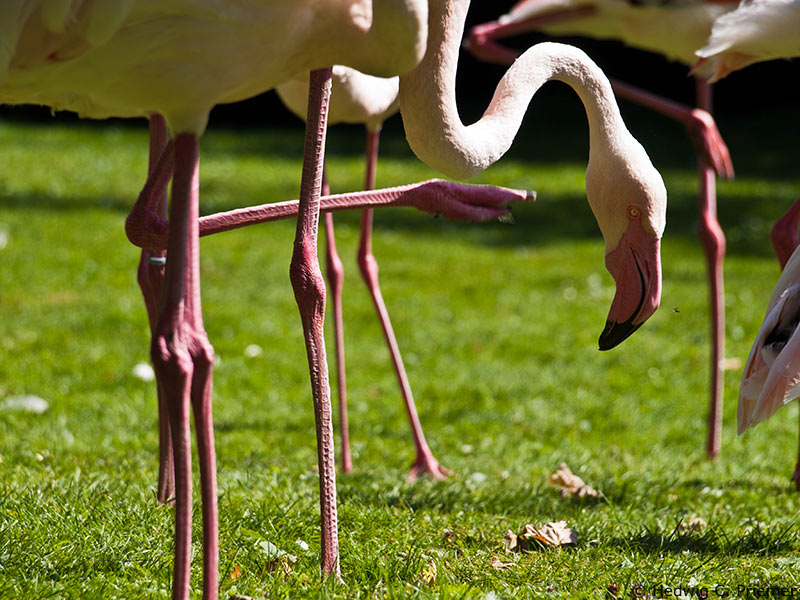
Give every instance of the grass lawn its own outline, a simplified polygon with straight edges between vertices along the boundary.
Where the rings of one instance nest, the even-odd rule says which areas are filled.
[[[602,598],[611,583],[625,596],[660,585],[738,594],[737,587],[800,586],[800,531],[797,526],[798,496],[789,481],[796,454],[797,408],[793,405],[739,439],[735,434],[736,397],[742,368],[727,371],[722,456],[712,464],[703,457],[708,391],[708,317],[705,266],[694,232],[696,187],[691,147],[677,126],[626,106],[625,114],[663,174],[671,197],[663,253],[663,307],[632,338],[610,353],[596,350],[613,292],[613,281],[603,266],[603,245],[583,194],[587,134],[578,100],[555,87],[527,122],[511,154],[475,181],[535,188],[540,200],[515,210],[515,224],[456,225],[407,209],[378,212],[374,245],[387,300],[429,441],[440,462],[457,474],[444,482],[404,483],[413,453],[400,396],[369,298],[355,266],[359,215],[337,215],[337,242],[346,267],[345,310],[351,426],[356,472],[338,479],[343,585],[320,584],[318,495],[313,417],[304,345],[287,273],[295,224],[278,222],[201,241],[205,324],[220,360],[213,377],[220,494],[221,598],[239,594],[260,598]],[[156,503],[157,438],[155,385],[133,376],[134,364],[148,361],[148,329],[134,274],[139,252],[125,240],[122,223],[145,176],[145,125],[22,122],[0,121],[0,528],[0,598],[161,598],[169,593],[172,563],[172,509]],[[793,139],[780,117],[788,114],[738,115],[723,124],[738,169],[736,182],[719,183],[720,218],[727,234],[727,356],[745,360],[779,271],[767,240],[768,228],[800,190]],[[212,127],[201,142],[201,212],[297,197],[303,131],[232,131]],[[505,531],[564,519],[578,532],[578,547],[508,555],[501,544]],[[355,128],[331,132],[329,172],[334,190],[358,189],[361,178],[361,131]],[[411,156],[397,122],[387,126],[378,180],[383,187],[434,176]],[[597,499],[565,501],[545,479],[563,461],[601,494]],[[42,415],[11,408],[7,399],[34,394],[50,403]],[[264,542],[299,557],[289,573],[269,558]],[[194,595],[200,597],[199,509],[195,507]],[[697,531],[679,527],[696,516],[707,523]],[[493,568],[494,555],[509,568]]]

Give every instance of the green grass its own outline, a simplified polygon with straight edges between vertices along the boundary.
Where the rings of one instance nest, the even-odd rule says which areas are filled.
[[[664,290],[661,311],[614,352],[600,353],[595,348],[613,293],[613,282],[603,267],[603,245],[584,198],[585,130],[577,100],[558,96],[551,106],[570,126],[559,126],[543,101],[509,156],[475,181],[538,189],[538,203],[515,209],[515,224],[463,225],[434,220],[407,208],[378,213],[374,246],[387,299],[429,440],[438,458],[457,475],[444,482],[404,483],[413,453],[398,391],[367,293],[356,272],[358,215],[337,215],[337,242],[346,267],[345,306],[351,426],[356,473],[338,478],[343,585],[320,584],[318,500],[313,418],[304,348],[287,273],[294,223],[276,223],[201,241],[204,320],[220,361],[213,376],[220,493],[221,597],[237,593],[262,598],[420,598],[601,597],[613,582],[627,598],[633,585],[708,586],[724,585],[735,596],[737,586],[799,586],[798,496],[789,482],[796,452],[797,408],[792,405],[741,438],[734,435],[739,369],[726,374],[723,452],[715,464],[703,458],[708,389],[707,300],[704,263],[695,235],[695,177],[690,146],[676,126],[629,108],[631,123],[664,175],[671,198],[663,246]],[[155,502],[157,433],[154,386],[133,376],[132,366],[148,359],[148,329],[134,274],[138,253],[124,238],[122,223],[145,173],[146,131],[142,126],[0,123],[0,231],[7,243],[0,253],[0,399],[34,393],[51,403],[47,413],[0,410],[0,598],[152,598],[166,596],[171,585],[172,510]],[[720,215],[730,243],[726,265],[728,356],[745,359],[778,272],[765,233],[800,189],[790,140],[777,114],[722,120],[739,170],[736,182],[720,183]],[[201,146],[202,212],[297,197],[302,131],[229,131],[210,129]],[[562,519],[579,532],[577,548],[506,556],[500,543],[506,530]],[[361,177],[360,131],[348,128],[331,134],[329,171],[335,190],[358,189]],[[387,128],[378,182],[386,187],[433,176],[410,155],[395,123]],[[563,501],[545,479],[564,460],[602,495],[592,502]],[[300,557],[291,574],[270,568],[261,540]],[[192,592],[200,596],[199,510],[196,505]],[[708,523],[701,532],[680,532],[678,523],[695,515]],[[515,565],[504,571],[489,566],[494,554]],[[432,562],[438,573],[432,586],[420,575]],[[251,343],[263,347],[261,356],[244,355]]]

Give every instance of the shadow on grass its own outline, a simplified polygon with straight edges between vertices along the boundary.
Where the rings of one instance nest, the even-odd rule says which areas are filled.
[[[633,535],[616,537],[607,542],[610,546],[627,550],[632,550],[642,554],[659,556],[664,553],[679,554],[686,551],[699,554],[720,555],[732,557],[748,555],[771,555],[795,550],[798,534],[797,527],[793,525],[770,528],[756,526],[747,526],[744,532],[739,534],[726,532],[723,528],[708,528],[703,534],[681,533],[677,525],[670,533],[654,532],[647,529]]]

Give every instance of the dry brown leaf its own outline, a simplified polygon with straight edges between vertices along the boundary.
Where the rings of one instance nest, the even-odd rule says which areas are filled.
[[[526,553],[546,547],[557,547],[567,545],[577,545],[577,532],[567,527],[567,520],[547,523],[539,529],[531,524],[525,525],[519,535],[508,529],[502,541],[504,549],[509,552],[521,552]]]
[[[507,530],[502,542],[504,547],[507,552],[511,552],[518,549],[518,536],[512,530]]]
[[[567,528],[567,521],[560,521],[547,523],[539,529],[531,524],[526,524],[519,536],[519,547],[521,551],[530,551],[533,547],[532,542],[535,540],[546,546],[552,546],[557,547],[565,545],[577,545],[577,534],[574,530]]]
[[[585,484],[581,478],[573,473],[565,463],[561,463],[561,467],[547,478],[547,482],[560,487],[562,498],[566,498],[574,496],[581,498],[589,496],[594,497],[598,495],[597,491]]]
[[[241,567],[237,565],[232,571],[230,574],[230,580],[235,581],[241,576],[242,572],[242,571]]]
[[[427,565],[419,575],[418,579],[430,587],[432,587],[435,583],[437,575],[437,568],[435,563],[433,560],[429,560]]]
[[[491,567],[498,570],[509,569],[516,565],[512,562],[503,562],[496,556],[492,556],[490,563]]]
[[[707,527],[706,522],[701,518],[692,516],[688,518],[683,520],[682,520],[678,526],[678,531],[682,533],[693,532],[700,532]]]
[[[269,560],[265,564],[262,574],[265,573],[274,572],[279,570],[283,572],[284,575],[289,576],[293,571],[293,566],[299,560],[296,556],[288,554],[284,554]]]

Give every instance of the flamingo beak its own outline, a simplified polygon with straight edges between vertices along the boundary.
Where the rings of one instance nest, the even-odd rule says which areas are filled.
[[[625,232],[616,249],[606,255],[606,266],[616,282],[616,293],[610,309],[605,328],[599,337],[599,349],[604,351],[615,347],[636,331],[655,311],[659,305],[661,292],[660,239],[654,235],[646,232],[638,221],[631,223]]]
[[[780,297],[775,306],[770,309],[759,331],[745,366],[738,404],[738,433],[742,434],[746,429],[768,418],[782,406],[800,395],[800,299],[800,283],[796,283],[787,289]]]

